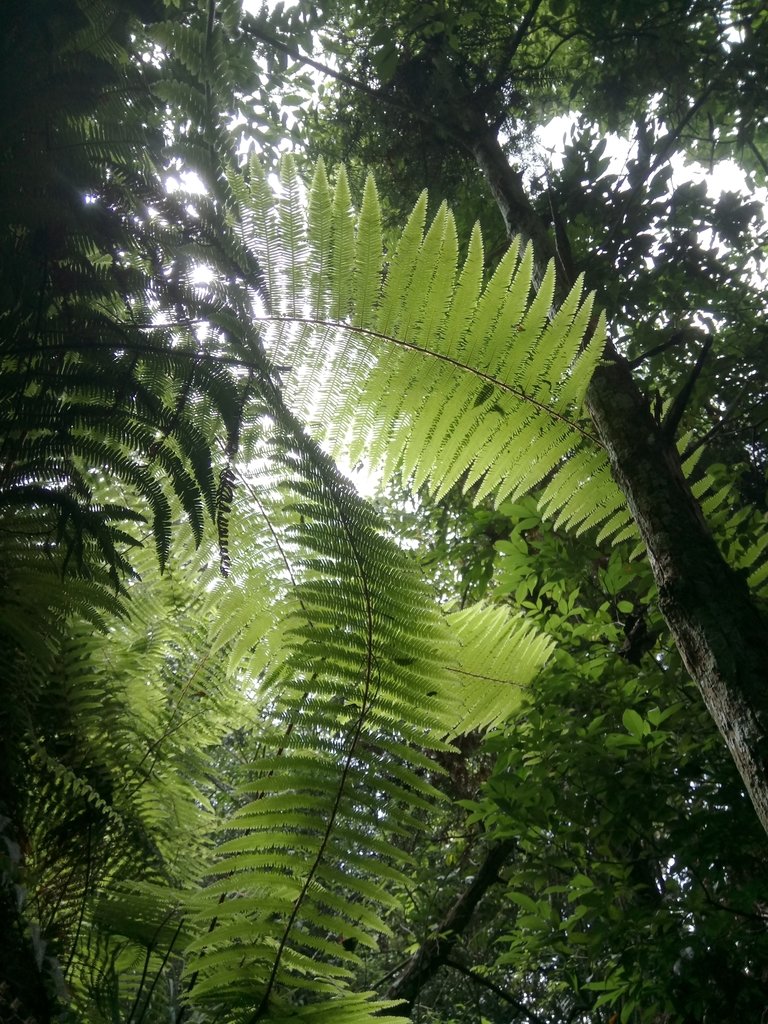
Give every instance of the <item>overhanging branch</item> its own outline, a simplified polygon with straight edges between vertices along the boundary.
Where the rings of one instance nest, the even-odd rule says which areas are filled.
[[[516,848],[516,839],[505,839],[490,847],[471,884],[458,898],[443,918],[436,926],[434,932],[405,964],[399,976],[386,993],[387,999],[402,1000],[403,1005],[394,1011],[404,1017],[408,1015],[422,988],[449,959],[458,941],[469,925],[476,909],[488,889],[499,881],[499,872]]]

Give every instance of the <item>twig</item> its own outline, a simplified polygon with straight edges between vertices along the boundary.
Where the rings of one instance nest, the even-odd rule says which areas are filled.
[[[661,425],[662,432],[668,440],[674,438],[681,419],[690,399],[697,380],[702,370],[707,356],[711,348],[712,342],[711,336],[706,336],[698,357],[684,385],[676,396]]]
[[[514,996],[479,973],[455,960],[447,958],[444,965],[450,967],[470,979],[475,983],[490,990],[501,999],[513,1006],[522,1014],[535,1024],[544,1024],[543,1019]]]
[[[499,70],[488,86],[489,90],[494,91],[498,90],[506,80],[509,70],[509,65],[523,41],[541,5],[542,0],[532,0],[531,4],[521,21],[502,57],[499,61]]]

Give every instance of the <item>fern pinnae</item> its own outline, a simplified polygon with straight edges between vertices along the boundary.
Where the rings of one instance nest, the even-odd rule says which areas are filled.
[[[766,559],[756,569],[752,571],[748,577],[748,582],[751,588],[762,597],[766,597],[766,581],[768,581],[768,559]],[[766,547],[762,546],[760,554],[764,551]]]
[[[578,509],[581,498],[581,491],[585,480],[592,480],[603,471],[603,461],[600,457],[600,453],[596,453],[587,446],[582,446],[572,453],[568,460],[545,486],[538,503],[542,515],[554,521],[556,527],[574,528],[579,519],[573,517]]]
[[[382,234],[381,211],[377,188],[373,177],[370,173],[366,178],[358,221],[355,249],[355,306],[352,321],[353,327],[367,327],[372,325],[374,317],[374,308],[380,292],[384,255]]]
[[[465,487],[478,483],[478,500],[492,494],[497,505],[510,495],[520,491],[521,475],[532,468],[532,457],[534,446],[540,435],[540,419],[534,415],[524,406],[512,406],[502,419],[503,429],[491,431],[484,430],[480,445],[473,457],[467,476]],[[492,414],[486,417],[486,424]]]
[[[612,523],[613,515],[618,503],[615,498],[615,487],[612,478],[608,477],[600,488],[598,481],[589,481],[593,485],[587,489],[580,503],[572,502],[569,507],[575,535],[579,536],[591,529],[600,526],[607,520],[611,525],[604,535],[609,536],[618,529]],[[612,538],[613,545],[638,534],[635,527],[628,532],[623,532]],[[628,521],[627,516],[623,514],[618,522],[625,526]]]
[[[307,256],[303,194],[303,186],[299,178],[294,159],[289,153],[281,159],[280,176],[281,189],[278,211],[281,246],[282,277],[284,284],[281,307],[288,318],[305,315],[308,297],[305,293],[308,276],[306,272]]]
[[[522,616],[510,616],[506,608],[480,603],[463,610],[450,612],[446,617],[450,630],[457,643],[453,670],[462,681],[455,708],[456,717],[451,736],[476,729],[484,729],[496,722],[507,718],[520,702],[522,691],[540,670],[551,655],[555,645],[552,639],[540,633]],[[490,634],[498,640],[491,650],[487,647],[487,638]]]
[[[444,214],[441,222],[436,218],[424,242],[425,251],[431,232],[440,230],[439,250],[434,271],[425,290],[419,290],[422,300],[411,318],[411,331],[413,338],[429,348],[440,349],[440,338],[444,333],[454,291],[458,256],[458,241],[452,212],[445,207],[440,207]],[[436,384],[434,377],[435,369],[428,360],[411,359],[412,366],[402,391],[400,382],[396,381],[392,390],[398,395],[399,409],[390,408],[390,418],[397,419],[403,410],[418,407]],[[417,277],[421,280],[421,268],[417,268]],[[407,337],[407,331],[403,328],[403,336]]]
[[[502,298],[499,312],[494,327],[495,340],[488,368],[489,375],[507,385],[515,383],[521,358],[527,358],[527,353],[521,354],[516,347],[531,288],[532,256],[529,244],[524,251],[521,260],[515,269],[507,291]]]
[[[621,536],[620,532],[626,528],[631,518],[629,511],[624,505],[618,508],[609,508],[595,542],[599,543],[606,539],[613,538],[613,543],[617,543],[617,537]]]
[[[328,314],[330,319],[343,325],[350,312],[353,280],[355,247],[355,217],[346,169],[342,166],[338,169],[332,204],[332,251],[331,274],[331,299]]]
[[[481,480],[480,491],[483,497],[492,491],[495,483],[510,476],[515,471],[510,466],[525,447],[522,433],[532,420],[534,413],[522,403],[504,400],[505,396],[496,396],[492,392],[484,404],[482,437],[479,445],[474,448],[470,463],[466,470],[464,485],[465,492]],[[494,419],[498,425],[494,430]],[[479,493],[476,500],[482,500]],[[494,469],[498,477],[494,477]]]
[[[484,260],[483,241],[479,225],[475,223],[471,233],[466,256],[455,287],[450,309],[444,328],[435,339],[435,350],[442,352],[455,352],[469,325],[482,290]]]
[[[532,422],[532,442],[524,453],[529,463],[523,466],[523,471],[518,473],[514,489],[507,493],[515,500],[532,490],[550,473],[559,471],[568,457],[572,455],[575,446],[571,431],[563,430],[561,424],[543,426],[539,417]],[[502,487],[497,490],[497,502],[503,500],[507,495]]]
[[[557,495],[557,502],[560,512],[554,520],[556,528],[563,527],[581,535],[586,528],[584,524],[588,521],[593,525],[598,525],[605,520],[611,520],[616,510],[623,507],[621,495],[612,478],[608,464],[601,451],[592,450],[583,445],[568,461],[574,463],[576,476],[569,474],[570,466],[563,467],[552,481],[552,493]],[[627,512],[621,511],[619,521],[630,522],[631,518]],[[613,542],[617,544],[618,540],[615,536]],[[611,529],[618,528],[615,523]]]
[[[377,466],[381,457],[384,461],[384,475],[387,480],[402,461],[405,476],[410,475],[409,451],[426,439],[424,434],[425,418],[412,412],[424,395],[430,393],[430,389],[420,390],[426,382],[424,361],[417,359],[411,352],[402,352],[399,356],[378,365],[371,381],[377,399],[370,405],[370,418],[373,423],[381,422],[393,424],[393,432],[387,439],[387,445],[373,445],[371,451],[371,461]],[[431,377],[430,386],[438,386],[438,378],[444,376],[439,371]]]
[[[444,390],[441,395],[435,392],[435,401],[425,408],[422,418],[429,429],[423,451],[424,468],[428,473],[434,493],[445,493],[445,487],[451,488],[465,474],[472,460],[477,433],[486,417],[486,412],[480,400],[484,393],[471,378],[465,382],[446,372],[444,376]],[[418,457],[417,437],[423,435],[423,427],[409,443],[412,450],[412,459]],[[453,395],[453,401],[447,404],[443,398],[446,392]],[[418,480],[421,475],[415,465],[414,476]],[[431,423],[427,417],[434,413],[434,418]],[[438,399],[443,396],[442,404]]]
[[[542,351],[538,362],[536,387],[540,381],[548,381],[552,393],[556,393],[561,377],[566,374],[578,351],[590,320],[594,297],[594,292],[583,298],[584,286],[584,277],[582,273],[576,280],[563,301],[552,317],[545,335],[541,340]]]
[[[543,353],[541,349],[540,343],[552,316],[555,287],[555,273],[554,260],[550,260],[540,285],[533,298],[521,323],[515,339],[515,348],[521,354],[516,378],[517,385],[526,393],[533,393]]]
[[[282,247],[275,205],[275,199],[266,177],[261,161],[254,154],[248,162],[248,188],[239,205],[239,218],[244,244],[256,254],[263,269],[267,293],[277,315],[282,311],[279,255]],[[280,356],[276,353],[275,360],[280,362]],[[242,194],[238,188],[238,197]]]
[[[427,204],[427,194],[425,190],[419,197],[398,240],[395,250],[388,267],[380,298],[375,325],[376,333],[386,337],[395,333],[401,309],[402,297],[409,289],[422,240],[426,218]]]
[[[346,740],[339,736],[338,742],[328,748],[329,752],[344,753],[345,759],[340,766],[336,755],[330,763],[324,791],[326,831],[315,831],[318,853],[308,876],[306,860],[298,859],[303,863],[301,888],[283,905],[287,920],[290,912],[296,911],[291,921],[281,927],[281,934],[274,936],[276,944],[270,957],[273,997],[280,996],[274,988],[293,980],[293,972],[302,970],[300,950],[306,923],[317,922],[322,907],[332,907],[336,912],[376,926],[384,923],[361,904],[350,907],[349,901],[334,894],[328,887],[342,885],[380,903],[385,892],[380,885],[339,872],[335,864],[343,861],[345,839],[340,834],[351,811],[346,806],[351,796],[345,792],[354,783],[356,803],[363,799],[365,774],[361,776],[361,764],[367,775],[369,755],[360,753],[362,738],[366,734],[366,744],[372,741],[380,728],[390,730],[394,714],[400,715],[408,708],[404,702],[401,710],[392,699],[383,695],[384,681],[381,672],[380,656],[374,652],[374,633],[382,628],[376,622],[386,620],[378,609],[381,600],[371,592],[366,598],[366,561],[373,555],[367,549],[380,543],[372,536],[369,543],[356,523],[364,524],[368,515],[361,506],[354,519],[348,521],[346,548],[352,558],[349,568],[360,598],[361,645],[334,633],[331,619],[322,627],[315,621],[314,629],[302,630],[317,652],[324,649],[335,662],[335,672],[339,680],[350,680],[343,686],[354,685],[357,707],[348,724]],[[347,513],[339,509],[335,486],[329,478],[322,484],[322,472],[316,483],[312,477],[294,489],[307,493],[295,506],[295,514],[304,516],[304,524],[298,523],[297,541],[305,536],[311,550],[323,553],[321,559],[306,560],[306,568],[312,575],[299,589],[319,608],[325,607],[333,596],[312,580],[315,573],[334,572],[333,559],[338,558],[339,546],[338,532],[325,529],[322,522],[326,517],[343,518]],[[198,991],[203,994],[217,991],[218,982],[229,976],[230,965],[235,963],[231,956],[210,959],[212,974]],[[311,784],[306,797],[299,796],[295,807],[302,814],[306,813],[317,826],[318,800],[308,796],[321,779],[316,767],[309,777]],[[309,719],[319,730],[338,728],[339,707],[328,703],[328,715],[318,714],[316,704]],[[404,800],[412,805],[417,799],[417,795],[401,785],[376,779],[376,789],[390,793],[390,799]],[[263,999],[270,999],[270,994],[261,984],[256,963],[248,970],[255,986],[261,989]],[[238,877],[237,885],[246,888],[259,884],[260,872],[256,871],[250,879]],[[326,702],[334,698],[333,680],[329,679],[324,688],[327,697],[321,698]],[[393,708],[389,715],[378,717],[374,709],[379,704]],[[365,671],[365,687],[361,693],[364,680],[360,678],[361,656],[368,667]],[[326,982],[311,984],[317,994],[327,989]],[[345,617],[350,621],[357,621],[358,612],[351,608]],[[301,744],[301,722],[298,730],[293,730],[293,737]],[[279,786],[279,779],[265,781],[265,786]],[[384,587],[383,597],[388,585],[377,583],[374,575],[371,585]],[[310,653],[306,663],[317,664],[317,658]],[[317,474],[318,466],[313,469],[306,463],[306,472]],[[252,809],[250,818],[254,825],[258,814]],[[359,869],[367,866],[364,858],[359,861]],[[339,773],[343,768],[346,773],[340,784]],[[413,784],[413,776],[407,774],[408,786]],[[298,666],[304,658],[294,658],[293,663]],[[290,847],[290,833],[286,833],[285,841]],[[317,974],[318,964],[314,960],[313,969]],[[317,529],[309,520],[317,519]],[[303,474],[302,462],[296,464]],[[325,617],[313,613],[314,619]],[[390,877],[390,870],[385,868],[386,876]],[[207,953],[200,962],[205,965]],[[372,684],[376,692],[368,692]],[[409,709],[406,713],[411,717],[413,711]],[[272,856],[268,862],[277,863]],[[331,977],[332,972],[326,972],[326,977]],[[230,888],[234,882],[227,879]],[[340,658],[349,663],[342,665]],[[292,800],[295,795],[285,794]],[[268,813],[273,811],[267,803]],[[389,770],[395,773],[396,765]]]
[[[476,458],[477,468],[482,470],[482,481],[479,485],[477,500],[492,494],[497,506],[511,495],[522,495],[539,483],[561,459],[570,454],[573,448],[573,437],[571,432],[561,424],[544,422],[544,416],[528,414],[525,422],[518,431],[510,430],[511,437],[507,437],[503,446],[481,452]],[[470,478],[474,479],[477,473],[474,464]]]
[[[454,382],[453,399],[452,403],[444,403],[438,414],[427,450],[428,457],[424,461],[430,484],[430,488],[436,501],[440,501],[458,481],[470,464],[474,450],[472,443],[484,414],[477,404],[480,390],[476,382],[469,375]]]
[[[474,309],[471,325],[457,347],[456,352],[462,363],[482,371],[487,371],[494,363],[494,357],[498,346],[508,344],[508,339],[496,339],[495,334],[495,326],[504,307],[505,300],[518,258],[520,243],[519,235],[509,246],[483,291]]]
[[[270,998],[294,923],[319,869],[325,850],[329,843],[346,785],[357,743],[360,738],[373,679],[373,664],[369,653],[367,661],[363,699],[359,716],[353,731],[338,784],[338,791],[328,817],[327,823],[315,856],[306,874],[306,878],[295,900],[275,954],[272,968],[267,979],[264,992],[254,1014],[250,1019],[253,1024],[262,1018],[269,1004]]]
[[[597,366],[604,354],[607,335],[606,313],[601,309],[592,336],[576,358],[571,367],[570,372],[557,397],[556,410],[566,410],[572,406],[578,408],[583,404],[585,394]]]
[[[326,311],[331,278],[330,261],[332,230],[332,204],[330,187],[324,162],[318,159],[309,190],[307,209],[307,232],[309,251],[308,267],[310,299],[309,308],[311,317],[322,317]]]
[[[753,569],[748,579],[751,586],[757,588],[768,570],[768,565],[764,564],[762,560],[768,548],[768,531],[765,531],[758,539],[751,548],[748,549],[741,561],[741,566],[747,570]]]
[[[413,486],[416,491],[435,473],[435,461],[443,447],[444,435],[440,433],[440,416],[446,405],[445,395],[452,392],[455,382],[450,372],[443,367],[435,371],[432,367],[431,386],[422,393],[421,400],[423,404],[420,415],[413,421],[413,417],[404,419],[401,428],[391,440],[393,451],[401,453],[400,464],[405,478],[413,478]],[[390,478],[397,466],[393,457],[390,464],[385,467],[384,476]],[[425,369],[429,368],[429,361],[425,361]],[[424,393],[428,396],[424,403]]]
[[[440,272],[440,265],[444,258],[450,261],[451,255],[449,249],[444,248],[447,213],[447,205],[444,201],[440,206],[437,213],[428,227],[418,247],[407,287],[400,297],[400,305],[397,319],[393,323],[393,332],[405,340],[416,340],[430,337],[423,329],[425,315],[429,315],[435,280]]]

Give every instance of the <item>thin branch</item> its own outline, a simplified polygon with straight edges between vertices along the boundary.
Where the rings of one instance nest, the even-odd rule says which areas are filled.
[[[544,1024],[543,1019],[519,1000],[475,970],[466,966],[455,960],[447,958],[444,965],[452,968],[477,984],[491,991],[501,999],[513,1006],[522,1014],[535,1024]]]
[[[493,91],[498,91],[508,77],[509,65],[523,41],[541,5],[542,0],[532,0],[531,4],[520,23],[503,55],[499,60],[499,69],[487,88]]]
[[[147,994],[146,1000],[141,1014],[137,1021],[138,1024],[144,1019],[150,1007],[151,1000],[155,989],[169,960],[176,942],[184,924],[185,918],[182,916],[160,964]]]
[[[644,172],[636,183],[625,193],[623,201],[618,206],[617,215],[613,222],[611,233],[607,241],[608,246],[612,245],[623,221],[628,211],[641,194],[652,174],[666,161],[670,158],[684,130],[700,110],[714,90],[716,83],[714,78],[707,85],[701,94],[690,106],[676,127],[668,132],[660,142],[660,146],[652,159],[647,162]]]
[[[378,103],[406,113],[421,123],[433,127],[439,124],[441,132],[454,140],[459,144],[463,144],[461,133],[455,130],[452,125],[435,114],[421,109],[399,98],[388,89],[374,87],[363,81],[315,60],[304,54],[296,47],[265,31],[256,25],[255,20],[246,16],[243,23],[244,28],[256,39],[268,46],[272,46],[303,64],[372,98]]]
[[[243,21],[243,27],[251,36],[264,44],[280,51],[326,76],[330,77],[372,97],[381,102],[387,102],[395,105],[403,106],[387,96],[381,90],[373,87],[362,81],[315,60],[303,53],[295,46],[282,40],[261,28],[257,26],[256,19],[246,16]]]
[[[675,397],[670,408],[661,425],[661,430],[667,439],[674,438],[678,426],[690,399],[697,380],[703,368],[706,359],[712,345],[711,337],[707,336],[696,361],[684,385]]]
[[[185,1002],[181,1004],[175,1018],[174,1024],[182,1024],[184,1018],[191,1005]],[[186,986],[186,991],[188,995],[196,985],[199,974],[199,967],[192,974]],[[211,920],[207,930],[207,934],[212,934],[218,923],[218,917],[214,916]],[[221,893],[217,902],[219,906],[225,901],[228,894],[226,890]]]
[[[765,174],[768,175],[768,163],[757,148],[753,140],[750,139],[746,142],[749,148],[760,164]]]
[[[140,980],[133,1003],[129,1011],[127,1018],[127,1024],[131,1024],[135,1012],[139,1005],[142,993],[146,982],[152,954],[156,942],[162,930],[170,919],[174,912],[173,910],[169,910],[158,925],[150,941],[147,945],[143,968]],[[148,1000],[151,996],[153,985],[149,992]],[[180,923],[176,933],[177,936],[181,927]]]
[[[725,410],[722,415],[704,435],[692,441],[681,456],[681,460],[684,462],[699,449],[707,444],[716,436],[721,433],[732,419],[742,399],[749,388],[749,383],[745,383]]]
[[[759,923],[764,928],[768,919],[766,914],[748,912],[727,905],[718,900],[713,897],[703,879],[698,879],[694,876],[702,890],[709,905],[715,909],[743,919]]]
[[[499,881],[499,872],[517,847],[517,839],[507,838],[490,847],[471,884],[459,897],[436,927],[433,934],[407,962],[398,980],[387,990],[387,998],[402,1000],[403,1006],[394,1011],[403,1016],[407,1016],[421,989],[448,960],[457,942],[468,926],[478,905],[490,887]]]
[[[630,369],[635,369],[639,366],[646,360],[654,356],[662,353],[670,348],[687,339],[688,335],[684,330],[676,330],[664,341],[647,350],[631,360],[628,360],[628,365]]]

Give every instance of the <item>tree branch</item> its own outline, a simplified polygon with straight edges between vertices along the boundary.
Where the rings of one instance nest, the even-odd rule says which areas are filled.
[[[408,1015],[421,989],[447,961],[459,939],[468,926],[477,907],[487,890],[499,880],[498,872],[516,848],[516,839],[505,839],[490,847],[471,884],[459,897],[436,927],[434,932],[405,964],[402,974],[390,987],[386,995],[389,999],[402,1000],[404,1005],[393,1012],[404,1017]]]
[[[472,968],[467,967],[459,962],[450,958],[445,961],[445,965],[455,970],[470,979],[475,983],[487,989],[512,1006],[534,1024],[543,1024],[543,1019],[515,997]]]
[[[647,350],[628,362],[629,369],[635,369],[639,366],[646,360],[654,356],[662,353],[670,348],[687,339],[688,334],[685,330],[679,329],[675,329],[665,340]]]
[[[708,335],[705,339],[697,359],[684,385],[675,397],[661,425],[661,429],[668,440],[673,440],[685,409],[689,402],[696,382],[700,374],[707,356],[711,348],[712,338]]]
[[[251,37],[274,49],[278,50],[325,75],[341,82],[378,99],[382,99],[380,91],[353,77],[338,71],[325,64],[319,62],[304,54],[295,46],[264,30],[259,24],[256,18],[250,15],[244,15],[242,27]]]
[[[499,61],[499,65],[497,73],[489,84],[488,88],[493,91],[501,88],[507,79],[510,70],[509,65],[526,36],[541,5],[542,0],[533,0],[521,21],[502,57]]]

